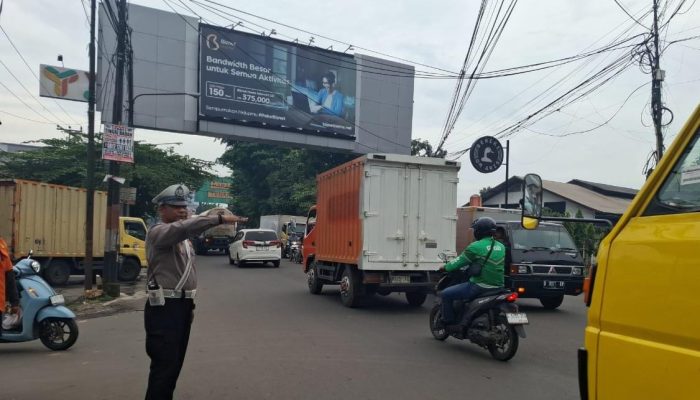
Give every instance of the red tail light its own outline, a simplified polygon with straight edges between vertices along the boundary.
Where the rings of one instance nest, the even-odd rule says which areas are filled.
[[[248,246],[254,246],[255,244],[255,242],[250,240],[244,240],[242,243],[243,248],[248,248]]]
[[[516,301],[518,298],[518,294],[517,292],[513,292],[508,296],[506,297],[506,301],[511,303]]]
[[[274,241],[270,241],[269,244],[270,246],[274,246],[278,248],[281,247],[281,241],[277,240],[272,240]]]

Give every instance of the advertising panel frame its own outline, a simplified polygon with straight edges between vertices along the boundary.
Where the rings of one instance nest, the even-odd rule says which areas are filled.
[[[308,135],[318,135],[353,141],[357,140],[356,114],[358,67],[354,56],[325,49],[200,23],[199,28],[199,101],[198,120],[202,120],[292,132]]]

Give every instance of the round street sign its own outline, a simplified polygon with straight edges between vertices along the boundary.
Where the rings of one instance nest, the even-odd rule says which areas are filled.
[[[476,140],[471,147],[470,152],[470,159],[472,164],[477,171],[484,173],[490,173],[495,171],[502,165],[503,159],[503,148],[497,138],[486,136]]]

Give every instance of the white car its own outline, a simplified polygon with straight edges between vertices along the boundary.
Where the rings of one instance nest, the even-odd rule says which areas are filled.
[[[280,263],[282,250],[280,241],[275,231],[268,229],[243,229],[238,231],[229,247],[229,263],[233,265],[236,263],[241,267],[250,262],[271,262],[274,267],[279,267]]]

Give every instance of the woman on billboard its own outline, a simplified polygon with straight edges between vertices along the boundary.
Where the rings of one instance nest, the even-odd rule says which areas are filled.
[[[335,89],[336,78],[334,73],[328,70],[322,77],[322,82],[323,88],[318,91],[318,104],[311,107],[312,113],[331,115],[342,117],[344,109],[344,95],[339,91]]]

